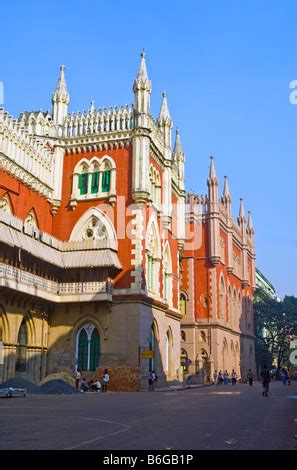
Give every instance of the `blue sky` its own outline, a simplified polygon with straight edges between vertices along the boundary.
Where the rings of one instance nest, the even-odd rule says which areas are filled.
[[[154,115],[159,113],[162,91],[166,90],[170,110],[175,126],[179,127],[186,156],[186,171],[187,189],[193,188],[199,194],[206,193],[209,157],[213,153],[222,191],[223,175],[227,174],[233,199],[233,217],[237,217],[240,196],[244,198],[245,211],[251,210],[256,233],[257,265],[276,288],[279,295],[297,294],[296,268],[297,264],[297,218],[296,214],[297,186],[297,106],[289,102],[290,82],[297,79],[297,34],[294,1],[247,1],[149,1],[55,1],[39,2],[31,0],[27,2],[15,1],[1,3],[0,81],[4,83],[4,107],[15,116],[24,110],[51,109],[51,94],[56,84],[60,64],[65,64],[67,81],[71,97],[70,111],[88,109],[90,100],[94,98],[96,107],[133,103],[132,85],[139,63],[139,53],[145,47],[149,77],[152,82],[151,108]]]

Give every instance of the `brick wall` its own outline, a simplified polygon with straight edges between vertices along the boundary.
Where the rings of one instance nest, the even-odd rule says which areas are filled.
[[[109,367],[108,372],[110,377],[110,381],[108,385],[108,391],[127,392],[138,392],[140,389],[140,383],[139,374],[140,370],[139,368],[121,367]],[[102,377],[104,373],[105,367],[98,367],[92,378],[94,381],[98,379],[102,385]]]

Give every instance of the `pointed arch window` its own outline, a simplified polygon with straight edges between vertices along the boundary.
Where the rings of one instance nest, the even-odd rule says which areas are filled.
[[[184,316],[186,313],[186,297],[184,293],[181,293],[180,296],[180,302],[179,306],[180,314]]]
[[[104,171],[102,177],[102,192],[109,192],[110,188],[111,174],[111,170],[109,169],[105,170]]]
[[[165,250],[164,259],[164,280],[163,278],[164,284],[164,298],[168,303],[170,306],[172,302],[172,266],[171,255],[169,245],[168,243]]]
[[[100,336],[98,331],[93,324],[88,324],[81,328],[77,335],[77,349],[76,356],[77,368],[78,368],[84,371],[95,371],[98,366],[99,368],[100,358]]]
[[[158,233],[154,222],[151,226],[148,239],[147,246],[147,288],[152,292],[156,292],[158,289],[158,282],[160,261],[159,256],[159,244]]]
[[[108,197],[113,199],[116,194],[116,167],[114,161],[107,155],[101,158],[96,157],[96,156],[89,160],[84,158],[77,164],[74,170],[72,178],[72,193],[70,199],[70,206],[75,207],[78,199],[80,200]]]
[[[226,296],[225,285],[223,277],[221,277],[220,284],[219,294],[220,298],[220,319],[225,319],[226,317]]]

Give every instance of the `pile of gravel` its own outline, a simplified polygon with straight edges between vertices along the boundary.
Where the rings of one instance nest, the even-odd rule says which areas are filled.
[[[6,382],[0,383],[0,388],[10,388],[8,387],[26,389],[26,393],[29,394],[39,394],[40,392],[40,387],[33,383],[25,379],[16,377],[14,378],[8,379]]]
[[[74,394],[79,393],[81,392],[66,382],[60,379],[55,379],[57,380],[51,380],[45,383],[39,387],[40,391],[40,393],[47,394]]]

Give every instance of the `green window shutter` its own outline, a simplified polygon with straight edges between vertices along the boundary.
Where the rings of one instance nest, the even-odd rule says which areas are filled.
[[[86,331],[83,329],[80,333],[79,337],[78,350],[78,368],[84,371],[88,370],[88,339]]]
[[[93,194],[98,192],[99,180],[99,172],[96,172],[92,174],[91,192]]]
[[[110,189],[110,175],[111,171],[109,170],[107,170],[103,172],[102,185],[102,192],[108,192]]]
[[[95,328],[92,334],[90,348],[90,369],[91,371],[95,371],[98,366],[99,368],[100,356],[100,337],[98,332]]]
[[[79,176],[79,181],[80,195],[82,195],[87,194],[88,190],[88,173],[84,173]]]

